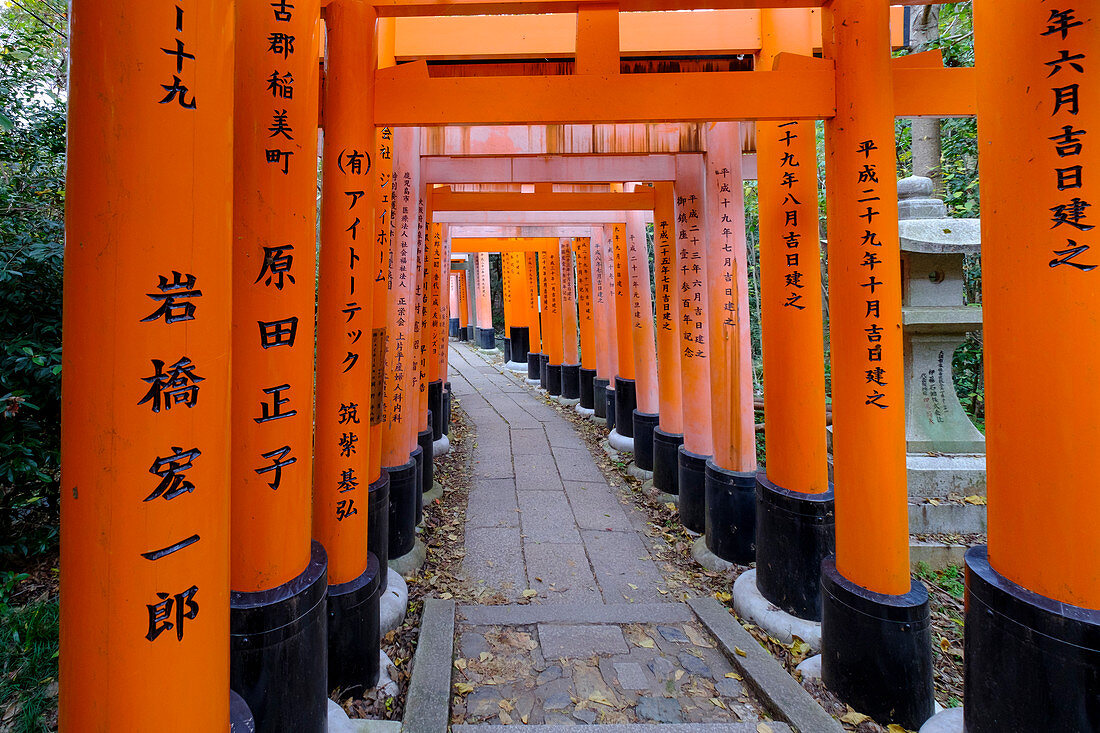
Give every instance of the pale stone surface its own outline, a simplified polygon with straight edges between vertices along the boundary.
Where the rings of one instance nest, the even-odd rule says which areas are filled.
[[[642,666],[635,662],[627,662],[625,663],[614,663],[613,666],[618,684],[624,689],[629,690],[648,690],[650,686],[649,681]]]
[[[392,557],[389,560],[389,567],[404,576],[409,577],[415,574],[422,567],[426,557],[426,547],[422,540],[416,538],[413,549],[404,555],[396,558]]]
[[[795,667],[797,671],[801,672],[803,679],[820,679],[822,675],[822,656],[820,654],[809,657]]]
[[[953,493],[963,496],[986,494],[986,462],[984,454],[950,454],[934,455],[909,453],[906,458],[907,478],[910,496],[930,498],[945,497]]]
[[[699,535],[692,545],[692,556],[694,560],[706,569],[715,572],[720,572],[728,570],[732,568],[734,564],[719,557],[708,548],[705,541],[705,536]]]
[[[387,587],[382,593],[379,601],[380,623],[380,631],[383,636],[390,631],[399,627],[403,622],[407,612],[408,598],[408,591],[406,582],[401,575],[390,567],[387,571]]]
[[[439,440],[433,441],[433,457],[438,457],[447,454],[450,449],[450,441],[448,435],[443,434]]]
[[[761,594],[756,583],[756,569],[751,569],[740,575],[734,584],[733,593],[734,608],[742,618],[755,624],[785,644],[791,644],[795,635],[808,644],[812,650],[821,650],[821,623],[796,617],[776,607]]]
[[[943,710],[937,713],[931,718],[925,722],[919,730],[919,733],[964,733],[964,715],[962,706]]]
[[[618,627],[610,625],[568,625],[538,624],[538,635],[543,655],[548,659],[588,658],[594,654],[615,653],[624,653],[628,651],[623,635]]]
[[[621,453],[634,453],[634,441],[632,437],[627,437],[620,434],[616,428],[611,431],[608,437],[608,442],[613,449]]]

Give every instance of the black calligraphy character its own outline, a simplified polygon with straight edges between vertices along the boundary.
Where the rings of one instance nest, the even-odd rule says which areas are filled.
[[[339,424],[346,424],[350,423],[359,424],[360,421],[357,417],[358,404],[353,402],[346,404],[341,404],[339,410]]]
[[[1063,250],[1055,250],[1054,253],[1057,257],[1049,262],[1049,267],[1053,268],[1062,265],[1067,265],[1086,272],[1095,269],[1098,265],[1087,265],[1070,261],[1075,257],[1090,249],[1090,245],[1078,245],[1076,241],[1067,239],[1068,248]]]
[[[865,159],[869,158],[871,152],[878,149],[873,140],[865,140],[860,143],[856,153],[862,153],[865,155]]]
[[[1091,207],[1090,203],[1075,196],[1069,203],[1049,208],[1053,215],[1052,219],[1054,223],[1051,229],[1067,224],[1082,231],[1091,230],[1095,226],[1083,223],[1085,215],[1085,209]]]
[[[864,405],[873,405],[881,409],[885,409],[890,406],[881,402],[886,396],[885,394],[880,392],[876,389],[871,395],[868,395]]]
[[[356,478],[354,469],[344,469],[341,473],[341,477],[338,484],[338,493],[344,493],[355,490],[358,486],[358,479]]]
[[[882,362],[882,347],[880,343],[877,343],[868,348],[868,361],[877,362]]]
[[[150,561],[156,561],[175,553],[197,542],[201,539],[198,534],[194,534],[189,537],[166,547],[156,550],[141,553],[141,556]]]
[[[789,130],[784,130],[784,136],[777,141],[785,143],[785,146],[789,148],[793,140],[798,138],[798,134],[794,134]]]
[[[195,56],[184,51],[184,44],[182,40],[176,39],[176,49],[174,50],[162,48],[161,50],[165,53],[176,57],[177,72],[182,72],[184,59],[195,60]]]
[[[785,210],[785,222],[784,226],[797,226],[797,210]]]
[[[1052,116],[1056,115],[1064,105],[1068,107],[1068,112],[1073,115],[1078,115],[1079,109],[1078,84],[1072,84],[1062,87],[1052,88],[1055,98]]]
[[[882,246],[881,242],[877,241],[877,233],[867,230],[866,229],[864,235],[862,236],[861,245],[866,246]]]
[[[878,183],[879,181],[877,177],[876,166],[871,164],[865,164],[863,168],[859,171],[858,183],[866,183],[864,182]]]
[[[799,263],[799,253],[788,253],[786,257],[787,267],[797,267]]]
[[[1046,36],[1060,33],[1063,40],[1067,38],[1068,33],[1071,28],[1083,25],[1084,22],[1075,18],[1073,9],[1065,10],[1056,10],[1052,9],[1049,16],[1047,29],[1040,34]]]
[[[789,171],[784,171],[780,185],[785,187],[790,188],[799,180]]]
[[[339,440],[340,454],[343,457],[349,457],[357,452],[356,445],[359,439],[357,434],[344,432]]]
[[[869,267],[873,272],[875,265],[883,263],[883,261],[879,259],[874,251],[865,251],[861,266]]]
[[[267,90],[272,93],[273,98],[293,99],[293,86],[294,80],[291,72],[280,75],[278,71],[272,71],[271,75],[267,78],[268,85]]]
[[[197,108],[197,101],[194,94],[192,94],[190,103],[186,101],[186,96],[189,91],[188,87],[182,83],[181,78],[173,74],[173,80],[171,85],[161,85],[163,89],[168,93],[160,100],[159,104],[168,104],[177,99],[180,106],[185,109],[193,110]]]
[[[282,406],[290,402],[289,398],[282,398],[281,393],[290,389],[290,384],[283,384],[277,386],[263,389],[262,392],[273,397],[272,403],[261,402],[261,417],[253,418],[256,423],[260,424],[279,419],[293,416],[297,414],[297,410],[282,411]]]
[[[338,166],[341,172],[350,175],[361,175],[370,171],[370,158],[369,154],[362,153],[357,150],[353,150],[350,154],[344,150],[338,157]],[[367,170],[363,172],[363,162],[365,158],[367,165]],[[345,171],[345,158],[348,167]]]
[[[345,231],[351,232],[351,237],[352,241],[355,241],[357,237],[357,228],[361,221],[357,216],[354,221]]]
[[[874,275],[871,275],[868,282],[861,284],[861,287],[869,287],[872,294],[875,292],[875,288],[885,283],[877,281]]]
[[[349,351],[344,359],[341,363],[348,365],[343,369],[342,373],[346,373],[352,369],[358,361],[359,355],[358,353],[354,353]]]
[[[880,300],[866,300],[866,310],[865,317],[873,317],[877,318],[880,317]]]
[[[188,480],[184,472],[191,469],[195,460],[201,456],[201,452],[196,447],[186,451],[179,447],[172,446],[173,455],[163,458],[157,457],[149,468],[149,472],[161,479],[155,489],[142,502],[149,502],[161,497],[169,501],[183,494],[192,492],[195,488],[194,484]]]
[[[292,20],[292,12],[288,12],[296,7],[287,3],[287,0],[277,0],[269,4],[274,10],[274,19],[279,22],[288,22]]]
[[[295,36],[277,32],[269,34],[268,38],[269,46],[268,51],[279,56],[281,54],[285,60],[289,55],[294,53],[294,46]]]
[[[359,198],[363,197],[365,195],[365,191],[359,190],[361,191],[344,191],[345,195],[351,198],[349,205],[349,210],[354,208]]]
[[[266,162],[277,164],[282,161],[282,173],[287,176],[288,173],[290,156],[294,154],[293,151],[284,151],[276,149],[265,149]]]
[[[294,249],[293,245],[280,245],[271,247],[263,247],[264,257],[259,275],[254,282],[258,283],[266,275],[265,285],[272,285],[274,279],[275,288],[281,291],[284,286],[284,278],[294,285],[295,279],[290,273],[293,262],[293,256],[287,253]]]
[[[1055,168],[1058,190],[1062,191],[1073,188],[1080,188],[1083,186],[1082,177],[1083,166],[1079,165],[1062,168]]]
[[[154,604],[147,604],[149,619],[148,633],[144,637],[151,642],[155,640],[164,631],[175,629],[178,641],[182,641],[183,635],[183,623],[185,619],[192,620],[196,618],[199,610],[199,605],[193,600],[199,589],[195,585],[181,593],[170,596],[166,593],[155,593],[160,601]],[[175,611],[175,623],[169,620],[173,615],[173,607]]]
[[[805,309],[805,306],[798,304],[803,298],[802,294],[794,293],[789,293],[787,299],[784,303],[784,307],[793,307],[799,310]]]
[[[1085,54],[1080,54],[1070,55],[1068,50],[1062,49],[1059,53],[1059,58],[1045,63],[1046,66],[1053,67],[1047,78],[1051,77],[1062,70],[1064,64],[1068,64],[1079,73],[1084,73],[1083,65],[1075,62],[1085,59]]]
[[[147,393],[137,404],[140,405],[151,401],[153,413],[159,413],[163,402],[164,409],[169,409],[175,404],[181,403],[190,408],[196,404],[199,390],[198,383],[206,380],[194,373],[195,366],[188,357],[182,357],[172,365],[167,373],[163,372],[164,362],[156,359],[151,360],[155,370],[154,376],[141,379],[151,385]]]
[[[354,499],[349,500],[341,500],[337,502],[337,517],[338,521],[343,521],[343,519],[358,513],[358,509],[354,505]]]
[[[263,459],[272,461],[272,465],[254,469],[257,474],[262,476],[264,473],[274,472],[273,480],[268,485],[273,490],[278,490],[281,484],[282,469],[297,462],[297,458],[292,456],[288,458],[291,448],[288,446],[284,446],[260,455]]]
[[[288,140],[294,140],[293,136],[290,134],[293,130],[288,123],[288,113],[286,109],[273,112],[273,123],[271,127],[267,128],[271,133],[268,138],[272,138],[281,135]]]
[[[803,274],[799,271],[798,271],[785,274],[786,286],[793,287],[800,289],[804,288],[802,281]]]
[[[259,329],[261,346],[265,349],[281,346],[293,347],[295,342],[298,317],[291,317],[284,319],[269,322],[257,321]]]
[[[886,386],[884,379],[886,371],[883,367],[876,367],[865,372],[866,379],[866,383],[873,383],[882,386]]]
[[[179,303],[176,299],[191,299],[203,296],[201,290],[194,289],[197,279],[194,275],[189,273],[185,276],[176,271],[172,271],[172,279],[170,283],[165,276],[158,276],[159,280],[157,287],[160,293],[148,293],[147,297],[157,302],[161,302],[159,308],[151,314],[140,320],[142,323],[157,320],[163,317],[166,323],[170,324],[182,321],[194,320],[196,305],[188,300]]]
[[[358,306],[356,302],[350,302],[346,304],[346,307],[341,311],[348,315],[347,316],[346,323],[349,323],[358,311],[362,310],[362,307]]]
[[[1082,152],[1083,145],[1079,138],[1087,132],[1083,130],[1074,130],[1072,125],[1064,125],[1062,134],[1047,138],[1056,143],[1056,151],[1060,157],[1076,156]]]
[[[882,341],[882,334],[884,329],[876,323],[874,323],[868,328],[864,329],[868,335],[867,338],[869,342],[876,343]]]

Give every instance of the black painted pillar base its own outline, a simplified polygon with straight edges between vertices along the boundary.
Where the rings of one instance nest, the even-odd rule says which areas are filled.
[[[629,438],[634,438],[633,414],[637,406],[636,397],[636,385],[634,379],[623,379],[616,376],[615,381],[616,405],[615,428],[620,435]]]
[[[674,495],[679,493],[679,448],[683,443],[685,437],[681,434],[668,433],[656,427],[653,432],[653,484],[655,488],[663,492]]]
[[[1035,593],[1002,576],[989,563],[987,546],[975,546],[965,554],[967,592],[964,647],[965,725],[967,733],[988,733],[992,731],[1100,731],[1100,611],[1071,605]]]
[[[681,523],[689,530],[701,534],[706,531],[706,513],[705,509],[706,491],[705,471],[709,456],[697,454],[687,450],[681,445],[677,448],[678,456],[678,470],[679,496],[678,507]]]
[[[594,377],[592,381],[593,388],[592,395],[592,408],[596,417],[607,418],[607,398],[606,393],[610,380]]]
[[[310,559],[305,569],[292,580],[268,590],[249,592],[230,591],[230,684],[243,698],[252,712],[258,731],[301,731],[305,733],[325,733],[327,729],[327,675],[328,671],[326,599],[327,581],[327,556],[322,544],[312,541]]]
[[[565,399],[574,399],[579,400],[581,396],[581,378],[580,374],[581,370],[579,364],[568,364],[561,367],[561,375],[562,383],[561,396]]]
[[[469,324],[466,328],[466,340],[473,342],[476,344],[478,340],[478,331],[477,327]]]
[[[383,468],[378,479],[370,484],[368,496],[368,551],[376,557],[381,568],[388,568],[389,553],[390,499],[390,479],[388,471]],[[383,571],[380,579],[382,591],[388,586],[387,572]]]
[[[547,372],[546,389],[551,396],[557,396],[562,394],[562,365],[558,364],[551,364],[547,363]]]
[[[896,723],[910,730],[917,730],[934,712],[933,677],[929,604],[927,589],[918,581],[912,581],[910,591],[903,595],[879,594],[852,583],[837,572],[834,555],[823,560],[821,568],[822,600],[822,680],[845,703],[883,724]],[[1056,730],[1044,726],[1034,730]],[[1036,678],[1028,674],[1033,686]],[[1023,669],[1013,666],[1017,673]]]
[[[444,416],[443,425],[443,433],[449,437],[451,421],[452,397],[451,382],[446,382],[444,386],[443,399]]]
[[[541,374],[542,354],[535,352],[529,352],[527,361],[528,367],[528,372],[527,376],[528,380],[541,380]]]
[[[400,557],[411,551],[415,543],[416,509],[414,505],[416,501],[417,464],[410,455],[410,460],[401,466],[389,467],[384,469],[388,474],[390,482],[389,491],[389,529],[388,555],[393,558]]]
[[[605,417],[606,427],[609,432],[616,428],[617,405],[616,392],[614,388],[609,384],[608,388],[605,391]]]
[[[425,481],[432,481],[434,476],[434,470],[432,442],[432,434],[429,428],[418,433],[418,447],[413,456],[417,463],[417,476],[415,521],[418,526],[422,523],[423,515],[422,500],[424,492],[430,490],[433,485]]]
[[[596,370],[580,368],[579,372],[580,390],[579,394],[580,406],[586,409],[594,409],[595,402],[594,385]]]
[[[428,393],[429,425],[432,431],[434,441],[442,438],[445,415],[443,402],[444,396],[444,386],[442,380],[436,380],[428,383]]]
[[[547,354],[540,354],[540,373],[539,377],[540,383],[540,388],[545,390],[548,389],[549,378],[548,373],[548,369],[549,363]]]
[[[477,328],[477,343],[478,347],[484,350],[491,350],[496,348],[495,338],[495,331],[491,328]]]
[[[327,595],[328,631],[328,688],[359,694],[374,687],[378,681],[380,669],[380,625],[379,606],[382,589],[380,580],[383,573],[376,555],[368,553],[367,569],[358,577],[345,583],[329,586]]]
[[[756,500],[755,495],[756,477],[755,473],[736,472],[721,468],[711,458],[706,462],[705,475],[705,540],[707,548],[721,559],[740,565],[748,565],[756,559]]]
[[[512,359],[512,349],[510,336],[503,339],[503,356],[505,362],[510,362]]]
[[[644,413],[634,409],[633,414],[634,450],[634,463],[640,469],[652,472],[654,463],[654,444],[653,435],[659,423],[659,413]]]
[[[241,696],[231,690],[230,693],[230,733],[255,733],[255,723],[254,718],[247,704]]]
[[[812,494],[790,491],[776,485],[767,478],[765,470],[756,474],[756,582],[758,590],[769,601],[782,610],[799,618],[821,621],[821,589],[820,574],[821,562],[835,551],[834,494],[831,483],[828,492]]]
[[[457,318],[450,318],[449,321],[449,336],[457,339],[460,335],[460,320]]]
[[[523,364],[528,362],[529,346],[529,327],[523,326],[514,326],[510,328],[511,352],[511,356],[510,361]]]

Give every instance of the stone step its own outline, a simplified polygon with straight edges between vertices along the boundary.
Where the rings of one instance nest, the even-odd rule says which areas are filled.
[[[793,733],[787,724],[768,720],[766,723],[752,722],[730,723],[690,723],[668,724],[597,724],[584,726],[585,733],[768,733]],[[451,733],[500,733],[501,726],[485,724],[463,724],[452,726]],[[523,731],[530,733],[575,733],[576,727],[571,725],[523,725]]]
[[[921,503],[910,502],[909,507],[909,530],[911,534],[981,534],[986,532],[987,518],[986,506],[949,502],[937,504]]]
[[[910,539],[910,559],[911,567],[915,570],[919,563],[923,563],[933,570],[942,570],[951,565],[961,566],[968,546],[929,542]]]

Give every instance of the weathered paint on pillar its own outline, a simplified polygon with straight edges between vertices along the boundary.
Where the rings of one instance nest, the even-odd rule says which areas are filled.
[[[544,351],[547,355],[549,364],[558,365],[563,364],[563,340],[561,291],[558,249],[546,249],[539,253],[539,268],[543,294],[542,303],[542,333],[544,345]]]
[[[680,300],[676,242],[677,227],[675,219],[674,192],[671,182],[660,182],[655,185],[654,232],[654,250],[656,305],[656,343],[658,374],[660,429],[669,434],[682,434],[683,428],[679,309]]]
[[[832,364],[834,481],[836,485],[836,565],[842,576],[864,588],[884,594],[905,594],[910,588],[905,457],[900,268],[894,138],[893,78],[890,66],[888,6],[875,0],[851,0],[822,11],[826,53],[836,64],[837,117],[826,121],[830,343]]]
[[[178,8],[142,2],[90,2],[72,8],[63,341],[60,728],[69,731],[146,730],[226,730],[229,718],[229,420],[232,197],[233,3],[181,1]],[[172,675],[175,694],[166,694],[166,674]]]
[[[306,0],[292,9],[245,4],[238,6],[236,63],[234,180],[232,455],[232,504],[231,587],[236,591],[261,591],[286,583],[305,570],[310,558],[312,482],[317,146],[318,34],[319,2]],[[271,81],[272,68],[280,77]]]
[[[979,124],[981,141],[984,341],[985,346],[989,561],[996,571],[1025,588],[1058,601],[1090,609],[1100,609],[1100,539],[1095,522],[1097,503],[1095,477],[1099,474],[1100,348],[1096,339],[1100,296],[1100,253],[1096,214],[1087,210],[1100,196],[1100,142],[1093,139],[1100,127],[1100,107],[1095,64],[1100,55],[1100,30],[1095,7],[1085,3],[1058,5],[1015,1],[976,9]]]
[[[529,348],[532,353],[542,353],[542,337],[540,309],[538,263],[538,255],[534,252],[524,253],[524,263],[526,284],[528,296],[527,304],[528,306]]]
[[[476,307],[476,321],[479,329],[493,329],[490,289],[489,254],[483,252],[474,254],[475,274],[475,291],[477,300]]]
[[[514,274],[511,253],[504,252],[500,253],[501,268],[501,288],[504,322],[504,330],[505,338],[510,338],[512,325],[515,325],[513,313],[512,298],[513,278]]]
[[[613,299],[613,286],[610,281],[606,234],[603,227],[593,229],[592,243],[593,261],[593,295],[595,315],[597,378],[613,381],[614,373],[611,364],[611,352],[615,341],[614,324],[609,311],[609,304]]]
[[[374,232],[372,150],[375,140],[373,117],[374,36],[375,14],[372,6],[362,3],[333,2],[327,9],[325,20],[327,35],[324,142],[323,146],[319,278],[317,314],[316,434],[314,451],[313,536],[325,546],[329,560],[329,585],[338,585],[360,577],[367,565],[367,503],[370,439],[367,397],[370,393],[374,271],[372,267]],[[349,95],[363,102],[348,105]]]
[[[714,399],[712,413],[714,440],[714,461],[720,468],[740,472],[753,472],[757,467],[753,403],[752,357],[744,215],[744,200],[741,161],[740,123],[714,123],[707,126],[707,151],[704,175],[708,226],[707,273],[710,313],[711,364],[710,373]]]
[[[427,305],[428,283],[428,255],[427,216],[426,205],[427,193],[425,185],[422,180],[417,210],[416,282],[414,292],[413,350],[414,360],[412,391],[413,401],[411,421],[409,425],[409,452],[414,452],[419,444],[419,433],[424,430],[427,420],[428,405],[426,384],[427,368],[427,334],[428,310]]]
[[[712,413],[715,407],[722,408],[730,398],[729,392],[722,394],[712,392],[710,366],[710,336],[708,328],[707,239],[704,192],[705,164],[701,155],[681,155],[677,157],[677,179],[675,183],[676,235],[675,242],[679,305],[679,324],[682,394],[691,396],[682,402],[683,416],[684,449],[698,455],[711,456],[714,452]]]
[[[440,334],[445,332],[444,323],[445,309],[442,305],[443,280],[450,256],[444,257],[443,234],[444,224],[434,223],[428,224],[428,240],[427,265],[425,271],[429,286],[427,295],[429,308],[428,317],[427,350],[427,380],[430,384],[441,379],[441,345]]]
[[[626,217],[626,247],[629,282],[631,339],[635,368],[637,410],[642,413],[656,414],[659,408],[655,346],[654,319],[646,228],[642,211],[628,211]]]
[[[607,347],[609,375],[608,390],[614,390],[615,378],[619,373],[619,360],[620,348],[618,308],[620,300],[618,294],[619,288],[617,280],[615,256],[614,225],[605,225],[602,229],[604,280],[605,287],[607,330]],[[625,226],[621,238],[625,236]],[[632,347],[628,353],[632,355]]]
[[[441,265],[442,269],[440,282],[442,289],[439,298],[440,305],[439,328],[437,332],[437,352],[438,376],[445,384],[448,379],[449,333],[449,325],[450,319],[455,310],[452,303],[451,260],[451,242],[448,224],[441,224]]]
[[[469,268],[471,263],[469,259],[466,262],[466,269],[459,271],[458,276],[459,298],[459,316],[461,328],[467,328],[469,324],[470,311],[470,307],[468,295],[468,278]]]
[[[578,323],[576,289],[574,275],[573,247],[575,240],[562,238],[559,243],[560,286],[561,292],[563,343],[563,364],[572,365],[580,364],[580,357],[578,343]]]
[[[574,243],[577,265],[577,298],[579,318],[581,368],[588,370],[596,369],[597,362],[595,340],[595,327],[592,291],[592,238],[584,237],[575,239]]]
[[[822,493],[828,489],[827,462],[825,443],[825,385],[818,218],[816,135],[813,121],[756,123],[759,206],[760,256],[760,291],[764,373],[765,433],[768,478],[781,488],[804,493]],[[811,22],[808,11],[765,9],[761,16],[763,39],[759,68],[771,69],[775,54],[786,51],[812,57]]]
[[[388,371],[392,370],[391,355],[387,352],[389,327],[389,307],[388,302],[390,265],[393,255],[391,251],[393,205],[393,135],[390,127],[375,128],[375,154],[372,166],[374,173],[372,180],[374,242],[372,247],[373,277],[372,290],[373,304],[371,342],[371,376],[369,402],[370,443],[369,448],[369,469],[370,483],[380,479],[383,463],[383,436],[387,429],[390,406],[387,401],[386,383]],[[381,19],[376,25],[380,30],[383,25]]]
[[[611,241],[613,257],[613,273],[615,328],[617,378],[635,380],[635,364],[632,335],[629,272],[629,261],[627,249],[625,224],[612,224]]]

